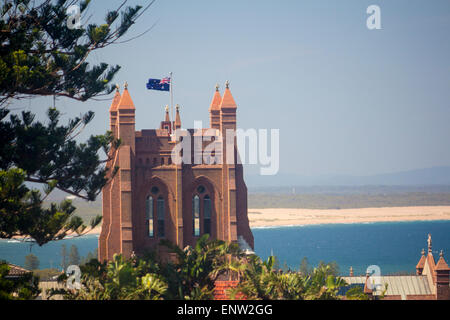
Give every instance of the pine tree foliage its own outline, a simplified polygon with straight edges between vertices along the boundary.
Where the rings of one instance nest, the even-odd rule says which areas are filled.
[[[105,164],[111,154],[121,144],[109,133],[92,136],[81,144],[75,139],[94,117],[94,113],[90,112],[70,120],[65,125],[60,123],[61,112],[51,107],[47,113],[47,122],[36,121],[33,113],[28,111],[12,115],[9,107],[11,102],[23,99],[46,96],[61,97],[84,101],[106,95],[113,91],[112,80],[121,67],[102,62],[93,65],[87,60],[91,53],[118,43],[136,21],[155,1],[151,1],[145,6],[126,7],[126,0],[115,9],[107,12],[103,23],[88,23],[90,1],[56,0],[33,1],[27,0],[4,0],[0,6],[0,238],[10,238],[16,236],[33,239],[40,245],[63,238],[69,233],[81,235],[87,231],[82,219],[73,215],[75,208],[70,200],[48,205],[44,203],[49,194],[56,188],[74,196],[90,201],[94,201],[110,177],[116,172],[118,168],[107,168]],[[72,5],[78,5],[82,24],[74,27],[73,20],[78,18],[70,10]],[[101,223],[101,215],[90,222],[90,229]],[[30,187],[30,182],[43,186],[41,191]]]
[[[106,62],[90,66],[87,60],[90,53],[116,43],[123,36],[142,14],[154,1],[145,7],[139,6],[123,8],[127,1],[123,2],[118,8],[107,12],[104,23],[98,24],[91,23],[86,26],[83,22],[78,27],[71,27],[71,20],[76,19],[70,12],[69,7],[78,3],[72,0],[42,1],[20,0],[5,0],[0,8],[0,103],[5,103],[11,98],[22,98],[32,96],[62,96],[84,101],[91,98],[109,94],[115,89],[111,82],[119,70],[119,66],[109,66]],[[79,3],[80,17],[85,18],[88,13],[90,0],[84,0]]]

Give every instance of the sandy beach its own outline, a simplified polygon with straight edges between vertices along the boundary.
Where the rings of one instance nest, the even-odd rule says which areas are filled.
[[[285,208],[248,209],[248,214],[251,228],[260,227],[289,226],[301,225],[324,224],[353,223],[388,222],[413,221],[450,220],[450,206],[416,206],[414,207],[393,207],[371,208],[343,209],[309,209]],[[88,234],[99,234],[101,230],[100,226],[88,232]]]
[[[288,226],[301,225],[324,224],[349,223],[391,222],[410,221],[450,220],[450,206],[417,206],[415,207],[394,207],[372,208],[342,209],[313,209],[279,208],[255,209],[249,209],[248,214],[251,228],[258,227]]]

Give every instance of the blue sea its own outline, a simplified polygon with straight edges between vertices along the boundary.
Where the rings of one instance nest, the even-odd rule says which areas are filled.
[[[445,259],[450,263],[450,221],[432,221],[428,222],[401,222],[354,224],[333,224],[306,226],[262,228],[252,228],[255,240],[255,253],[265,260],[272,252],[278,259],[280,267],[288,266],[292,269],[298,269],[302,258],[306,257],[311,265],[315,266],[321,261],[330,262],[334,261],[338,264],[342,275],[347,275],[351,265],[354,270],[355,274],[364,274],[366,269],[370,265],[378,265],[381,269],[382,274],[387,274],[399,272],[415,272],[415,267],[419,259],[422,248],[426,249],[428,232],[432,235],[434,257],[438,259],[440,250],[444,250]],[[82,257],[95,250],[98,244],[98,235],[89,235],[83,237],[63,240],[49,243],[41,247],[24,242],[15,242],[11,240],[0,240],[0,259],[23,266],[25,261],[25,256],[31,252],[40,258],[40,268],[59,267],[61,260],[61,245],[65,244],[68,251],[72,244],[76,245]]]

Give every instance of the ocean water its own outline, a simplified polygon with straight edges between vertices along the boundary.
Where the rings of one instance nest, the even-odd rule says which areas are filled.
[[[50,268],[56,268],[61,269],[61,262],[62,258],[61,253],[61,246],[65,243],[67,254],[70,254],[70,248],[73,244],[77,247],[80,257],[86,256],[89,252],[93,252],[98,246],[98,235],[87,235],[83,236],[49,242],[41,247],[31,242],[24,242],[16,240],[12,240],[0,239],[0,260],[5,260],[9,262],[23,267],[25,263],[25,256],[31,253],[37,256],[40,262],[39,269]]]
[[[366,269],[370,265],[379,265],[382,274],[388,274],[398,272],[415,272],[415,267],[419,259],[422,248],[426,249],[428,232],[432,235],[434,257],[438,260],[440,249],[444,250],[445,259],[450,263],[450,221],[431,221],[429,222],[400,222],[357,224],[335,224],[287,227],[259,228],[252,229],[255,240],[255,251],[261,258],[265,259],[272,253],[278,258],[280,267],[287,266],[293,269],[298,269],[302,258],[306,257],[311,265],[315,266],[322,260],[326,262],[336,261],[339,266],[342,275],[348,275],[348,271],[351,265],[356,274],[364,274]],[[0,240],[0,258],[23,267],[26,254],[32,253],[39,257],[40,263],[40,268],[59,267],[61,260],[61,245],[65,244],[68,251],[72,244],[76,245],[81,256],[85,256],[89,252],[95,250],[98,244],[98,235],[90,235],[77,238],[68,239],[49,243],[41,247],[24,242],[16,242],[9,240]]]
[[[429,222],[400,222],[353,224],[336,224],[275,228],[252,229],[255,239],[255,251],[261,258],[266,259],[272,252],[278,259],[281,268],[285,265],[293,269],[298,269],[302,258],[306,257],[311,265],[315,266],[321,261],[329,262],[334,261],[338,264],[341,275],[348,275],[350,266],[352,266],[355,275],[365,274],[367,267],[371,265],[379,265],[382,274],[389,274],[399,272],[415,272],[415,268],[421,256],[422,247],[427,251],[427,236],[429,232],[432,236],[432,242],[433,254],[437,262],[440,250],[444,250],[446,261],[450,264],[450,221],[431,221]]]

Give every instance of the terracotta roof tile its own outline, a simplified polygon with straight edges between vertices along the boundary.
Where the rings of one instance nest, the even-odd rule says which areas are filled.
[[[422,255],[417,265],[416,264],[416,269],[423,269],[425,265],[426,259],[424,255]]]
[[[31,271],[16,265],[10,264],[8,264],[8,266],[10,269],[8,275],[8,276],[13,277],[21,276],[27,274],[31,272]]]
[[[117,111],[118,106],[121,99],[121,96],[119,90],[116,90],[112,103],[109,110],[110,112]]]
[[[448,265],[444,259],[442,255],[441,255],[440,259],[439,259],[437,264],[436,265],[435,271],[436,270],[441,271],[445,271],[450,270],[449,266]]]
[[[219,91],[217,89],[214,94],[213,98],[210,105],[209,111],[216,110],[220,110],[220,105],[222,101],[222,98]]]
[[[230,109],[236,109],[237,107],[237,105],[236,104],[229,88],[226,88],[221,102],[220,107],[221,109],[225,108]]]
[[[135,107],[130,95],[127,88],[125,88],[122,94],[118,107],[118,109],[130,109],[135,110]]]

